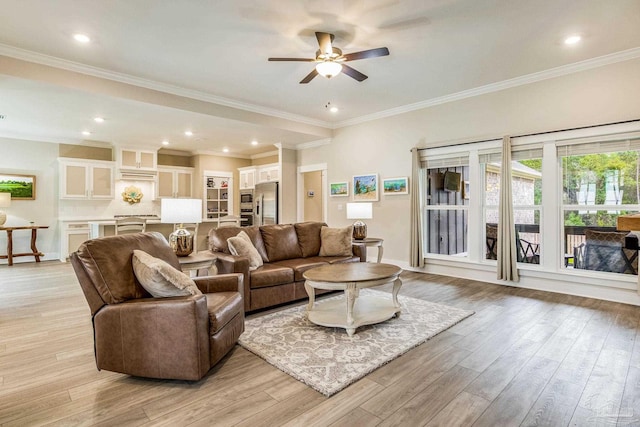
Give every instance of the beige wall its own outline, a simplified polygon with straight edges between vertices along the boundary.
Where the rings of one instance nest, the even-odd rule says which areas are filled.
[[[322,171],[304,172],[304,189],[303,193],[304,201],[304,221],[323,221],[322,202],[322,195],[323,191],[322,184]],[[308,195],[313,191],[313,196]]]
[[[204,189],[203,182],[204,171],[212,171],[233,172],[233,178],[234,194],[233,211],[233,215],[239,215],[239,175],[238,168],[249,166],[251,165],[251,161],[247,159],[209,155],[199,155],[194,157],[194,197],[198,198],[202,198]]]
[[[86,146],[67,144],[58,144],[58,153],[59,157],[75,158],[97,160],[111,161],[114,160],[113,155],[113,149],[111,148]]]
[[[280,207],[279,222],[283,224],[295,223],[297,218],[297,151],[284,148],[280,150],[280,164],[281,168],[280,185]]]
[[[158,165],[168,166],[185,167],[193,167],[195,162],[193,156],[187,156],[170,154],[158,153]]]
[[[381,179],[385,178],[410,175],[411,167],[410,147],[425,147],[446,141],[473,140],[501,137],[506,134],[514,135],[630,120],[640,118],[640,60],[637,59],[548,80],[364,123],[336,130],[331,144],[301,151],[298,157],[298,166],[327,162],[328,182],[351,181],[353,174],[378,173]],[[381,196],[380,201],[374,202],[373,219],[367,221],[369,235],[384,238],[385,259],[409,262],[409,248],[410,196]],[[329,197],[328,222],[331,226],[346,226],[351,222],[346,219],[345,204],[350,198]],[[414,183],[410,181],[410,191],[414,191]]]
[[[256,166],[278,163],[279,162],[279,158],[278,154],[274,154],[273,156],[264,157],[253,159],[252,158],[251,165]]]

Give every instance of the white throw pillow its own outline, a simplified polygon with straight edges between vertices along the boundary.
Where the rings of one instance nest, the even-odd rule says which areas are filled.
[[[319,256],[353,256],[352,245],[352,240],[353,226],[350,226],[342,228],[332,228],[325,226],[321,226],[321,245],[319,253]]]
[[[239,256],[245,256],[249,258],[249,270],[253,271],[264,264],[262,258],[253,244],[248,234],[244,231],[240,231],[237,236],[233,237],[227,239],[229,250],[232,255]]]
[[[202,294],[193,280],[180,271],[176,269],[166,262],[143,251],[134,249],[133,253],[132,262],[135,276],[144,288],[154,297],[166,297],[196,295]]]

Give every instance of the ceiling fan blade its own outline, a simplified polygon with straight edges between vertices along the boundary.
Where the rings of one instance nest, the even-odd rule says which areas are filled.
[[[347,65],[343,64],[342,65],[342,72],[360,82],[361,82],[368,78],[369,77],[365,75],[351,67]]]
[[[350,61],[362,59],[365,59],[389,55],[389,50],[385,46],[381,48],[377,48],[343,55],[344,61]]]
[[[318,74],[317,70],[314,68],[304,79],[300,81],[300,84],[305,84],[309,83],[312,79],[316,77]]]
[[[268,61],[288,61],[307,62],[314,62],[315,60],[316,59],[300,58],[268,58]]]
[[[334,35],[329,33],[319,32],[315,32],[315,33],[321,52],[326,54],[330,54],[333,52],[332,47],[332,43],[334,39]]]

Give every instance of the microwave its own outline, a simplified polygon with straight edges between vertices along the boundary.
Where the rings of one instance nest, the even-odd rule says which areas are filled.
[[[253,201],[253,193],[251,192],[241,192],[240,195],[240,203],[244,204],[247,203],[252,203]]]

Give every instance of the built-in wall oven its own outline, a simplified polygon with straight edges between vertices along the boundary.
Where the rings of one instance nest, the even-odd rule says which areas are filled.
[[[253,190],[240,190],[240,208],[241,226],[249,226],[253,225]]]

